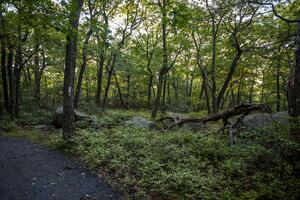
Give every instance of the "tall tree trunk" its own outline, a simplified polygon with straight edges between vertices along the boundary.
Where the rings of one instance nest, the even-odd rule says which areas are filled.
[[[220,106],[221,102],[221,101],[224,95],[225,91],[226,91],[231,80],[236,70],[238,63],[239,59],[241,58],[242,52],[240,48],[237,48],[237,51],[235,56],[232,62],[231,66],[224,83],[218,95],[217,100],[217,112]]]
[[[25,74],[27,74],[28,82],[27,87],[31,88],[32,84],[32,80],[30,71],[29,67],[26,67],[26,70],[24,70]]]
[[[211,72],[212,88],[211,90],[212,94],[212,109],[213,113],[217,113],[218,111],[218,104],[217,95],[216,82],[215,78],[216,64],[216,41],[217,33],[215,29],[215,23],[213,18],[212,33],[212,43],[213,47],[212,58],[212,68]]]
[[[232,87],[230,92],[231,94],[231,99],[229,105],[230,107],[234,107],[236,104],[236,97],[234,93],[234,89]]]
[[[130,92],[130,77],[131,77],[129,73],[127,76],[127,93],[126,104],[126,108],[129,108]]]
[[[253,95],[255,80],[255,76],[254,74],[252,78],[251,85],[249,95],[249,103],[252,103],[253,99]]]
[[[163,51],[163,66],[159,73],[159,75],[157,87],[157,92],[156,97],[154,103],[153,110],[152,108],[151,118],[156,118],[160,103],[160,101],[165,74],[168,72],[168,61],[167,42],[167,34],[166,30],[167,22],[167,9],[166,11],[167,2],[166,0],[162,0],[161,10],[162,12],[162,33]]]
[[[117,75],[116,74],[114,70],[113,74],[115,78],[116,84],[117,89],[121,105],[122,108],[125,108],[125,104],[123,98],[123,97],[120,86]]]
[[[171,101],[171,94],[170,85],[170,81],[169,79],[167,86],[167,93],[168,97],[167,95],[167,101],[170,106],[172,102]]]
[[[74,133],[75,127],[74,104],[74,82],[76,62],[77,45],[78,27],[81,10],[83,4],[83,0],[72,0],[71,3],[70,17],[69,19],[70,27],[67,34],[66,43],[65,71],[64,72],[64,89],[63,112],[63,117],[64,121],[63,126],[63,138],[66,140],[70,139]]]
[[[292,72],[289,78],[288,89],[287,93],[288,101],[289,112],[290,116],[295,117],[295,118],[300,116],[300,22],[298,22],[298,31],[295,40],[295,48],[296,46],[295,55],[295,64]]]
[[[175,103],[179,102],[178,101],[179,94],[178,89],[178,84],[176,80],[173,80],[172,83],[172,85],[174,92]]]
[[[231,89],[227,89],[226,93],[223,99],[222,100],[220,108],[222,111],[224,109],[225,103],[226,102],[228,98],[229,92]]]
[[[7,63],[8,80],[9,90],[9,100],[10,98],[9,107],[9,111],[12,119],[13,117],[14,119],[14,88],[15,90],[13,75],[13,60],[14,52],[12,47],[10,45],[9,47],[9,51]]]
[[[18,118],[19,116],[19,109],[20,91],[20,83],[22,68],[22,51],[21,42],[22,44],[21,37],[21,29],[19,26],[18,31],[18,43],[16,53],[15,63],[14,72],[14,78],[15,82],[14,85],[15,87],[14,92],[15,90],[14,99],[14,119],[15,117]]]
[[[209,115],[211,114],[211,108],[209,92],[208,90],[209,90],[207,86],[207,84],[204,78],[204,82],[205,86],[204,88],[206,103],[208,116]]]
[[[108,16],[104,13],[103,12],[103,17],[105,22],[104,26],[104,30],[102,39],[103,45],[101,45],[100,37],[98,32],[96,36],[99,50],[98,55],[97,77],[97,81],[96,100],[96,104],[99,106],[101,106],[101,96],[102,92],[103,76],[104,63],[105,59],[107,44],[107,37],[109,25],[108,20]],[[103,107],[103,103],[102,101],[102,105]]]
[[[298,22],[298,31],[296,39],[296,53],[295,51],[296,57],[295,55],[296,59],[294,70],[295,78],[294,95],[295,95],[294,97],[295,101],[294,99],[295,104],[293,112],[293,114],[291,115],[299,117],[300,115],[300,22]],[[299,17],[298,19],[300,19]]]
[[[3,90],[3,94],[5,107],[7,112],[9,112],[9,100],[8,89],[7,78],[6,61],[6,51],[4,37],[2,37],[1,46],[1,70],[2,76]]]
[[[239,82],[237,96],[237,104],[238,106],[241,102],[241,98],[243,86],[243,80],[242,82],[243,78],[241,78]]]
[[[38,52],[39,46],[38,42],[35,47],[36,51],[34,58],[34,78],[35,88],[34,86],[35,92],[35,97],[38,103],[39,101],[40,103],[40,79],[41,81],[40,75],[41,77],[40,72],[39,55],[39,50]]]
[[[153,81],[153,76],[151,73],[149,76],[148,86],[147,97],[147,105],[150,106],[151,102],[151,96]]]
[[[163,83],[163,87],[162,102],[162,109],[163,113],[165,109],[165,104],[166,94],[166,90],[167,78],[167,74],[165,74]]]
[[[276,108],[277,112],[279,112],[281,108],[281,102],[280,87],[280,60],[279,58],[278,63],[276,70],[276,89],[277,97]]]
[[[100,47],[100,39],[98,35],[97,36],[98,48],[99,46],[100,50],[98,54],[98,61],[97,78],[97,82],[96,99],[96,103],[99,107],[101,104],[101,98],[102,90],[103,76],[103,72],[105,56],[105,49],[102,49],[105,47]],[[106,42],[105,40],[104,42]]]
[[[85,74],[85,78],[86,88],[86,98],[89,102],[90,94],[89,88],[90,84],[90,78],[88,72],[88,70]]]
[[[114,53],[113,58],[112,63],[110,67],[107,72],[108,73],[107,76],[107,81],[104,95],[102,103],[102,108],[105,109],[106,109],[107,103],[109,92],[110,87],[111,83],[111,79],[113,74],[115,62],[116,60],[116,53]]]
[[[83,45],[82,62],[80,70],[78,77],[77,85],[76,89],[76,93],[74,103],[74,107],[77,108],[79,100],[81,94],[83,77],[86,69],[87,59],[87,51],[89,40],[93,32],[92,28],[91,30],[90,28],[87,34]]]

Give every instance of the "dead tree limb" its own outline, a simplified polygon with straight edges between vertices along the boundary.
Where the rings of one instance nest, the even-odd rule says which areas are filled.
[[[246,116],[252,112],[258,111],[261,112],[271,113],[272,112],[270,108],[267,105],[263,104],[241,104],[239,105],[234,107],[224,111],[224,112],[219,113],[202,118],[198,119],[197,118],[179,119],[171,117],[165,117],[158,120],[157,121],[157,122],[169,119],[169,120],[173,120],[175,123],[169,128],[172,128],[176,126],[181,126],[186,123],[202,123],[204,124],[211,121],[217,121],[222,120],[223,122],[223,127],[226,127],[229,123],[228,119],[237,116],[242,115],[241,120],[237,120],[240,121]]]

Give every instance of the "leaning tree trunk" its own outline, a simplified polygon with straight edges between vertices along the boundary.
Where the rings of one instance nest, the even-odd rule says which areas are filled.
[[[83,5],[83,0],[72,0],[71,3],[70,20],[69,18],[70,27],[67,34],[66,43],[65,71],[64,72],[64,89],[63,112],[63,117],[64,121],[63,128],[63,138],[66,140],[70,139],[74,133],[75,128],[74,105],[74,81],[76,62],[77,43],[78,27],[81,9]]]
[[[226,91],[233,76],[236,70],[238,63],[239,59],[240,59],[242,54],[242,50],[238,47],[236,49],[237,51],[235,56],[232,62],[231,66],[224,83],[218,95],[217,100],[217,111],[219,110],[221,103],[221,101]]]

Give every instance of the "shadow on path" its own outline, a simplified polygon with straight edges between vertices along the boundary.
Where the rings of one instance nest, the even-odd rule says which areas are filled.
[[[80,164],[67,158],[63,155],[56,151],[45,148],[38,145],[22,139],[18,139],[0,136],[0,199],[3,200],[107,200],[122,199],[122,194],[117,190],[108,185],[103,178],[100,178],[92,174]]]

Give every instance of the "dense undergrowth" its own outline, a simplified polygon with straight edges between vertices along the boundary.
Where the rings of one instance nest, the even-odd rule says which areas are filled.
[[[281,128],[276,132],[271,133],[267,129],[256,132],[245,132],[240,135],[238,144],[230,146],[227,135],[215,132],[201,133],[180,129],[173,131],[139,129],[122,125],[121,120],[133,116],[133,112],[116,111],[109,111],[106,115],[96,115],[102,124],[117,124],[113,127],[109,126],[100,130],[87,129],[78,131],[72,142],[67,144],[61,139],[61,135],[56,131],[44,134],[36,130],[15,128],[11,125],[12,131],[4,134],[19,137],[24,137],[63,150],[80,158],[91,168],[103,174],[118,185],[126,193],[128,198],[147,199],[300,199],[299,161],[300,149],[299,144],[290,136],[285,128]],[[141,115],[147,116],[147,114],[139,113]]]

